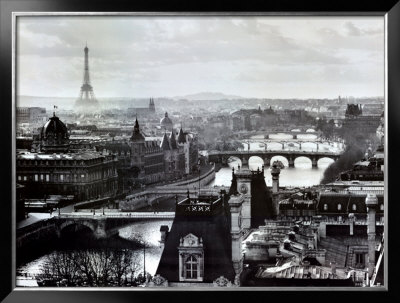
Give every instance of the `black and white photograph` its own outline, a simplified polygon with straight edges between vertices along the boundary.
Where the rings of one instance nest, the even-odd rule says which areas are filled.
[[[207,290],[332,289],[383,290],[387,288],[387,262],[384,249],[387,242],[387,161],[386,20],[384,15],[297,15],[247,14],[77,13],[15,12],[13,16],[13,124],[13,173],[15,240],[15,287],[21,289],[88,289],[115,288],[127,290]]]

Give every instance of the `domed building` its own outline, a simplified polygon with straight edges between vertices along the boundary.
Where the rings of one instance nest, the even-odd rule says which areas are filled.
[[[18,151],[16,158],[16,173],[17,183],[25,186],[26,199],[42,199],[47,196],[51,195],[66,196],[72,196],[75,201],[106,198],[110,198],[115,196],[118,188],[117,181],[118,177],[116,167],[118,161],[115,155],[98,152],[88,149],[83,149],[73,150],[70,146],[69,132],[66,126],[54,113],[40,130],[38,141],[38,151]]]
[[[173,125],[173,124],[172,120],[168,117],[168,113],[166,112],[165,111],[165,116],[160,121],[160,126],[162,130],[172,131]]]
[[[63,152],[67,152],[69,147],[69,135],[68,130],[65,124],[53,113],[53,117],[51,117],[41,129],[40,136],[40,147],[41,151],[51,153]]]

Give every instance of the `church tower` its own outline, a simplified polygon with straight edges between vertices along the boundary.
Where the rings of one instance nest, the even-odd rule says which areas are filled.
[[[154,113],[155,113],[155,108],[154,99],[152,98],[150,98],[149,107],[149,112]]]
[[[130,165],[132,170],[133,170],[134,177],[141,178],[145,177],[144,176],[144,171],[145,163],[144,159],[145,153],[145,139],[143,135],[141,134],[138,121],[136,117],[134,128],[132,135],[130,139],[131,147],[131,161]]]

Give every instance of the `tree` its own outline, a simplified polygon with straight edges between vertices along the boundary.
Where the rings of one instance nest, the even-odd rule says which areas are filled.
[[[40,281],[46,281],[52,285],[69,286],[114,286],[135,285],[136,273],[139,267],[139,259],[132,250],[126,249],[109,249],[108,248],[100,251],[91,249],[75,251],[57,251],[47,256],[36,278]]]

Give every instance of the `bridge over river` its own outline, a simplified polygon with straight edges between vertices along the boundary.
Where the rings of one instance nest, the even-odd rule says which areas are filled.
[[[134,210],[146,206],[151,205],[159,199],[161,198],[165,199],[167,198],[184,197],[197,198],[199,194],[198,184],[194,183],[190,185],[170,186],[160,186],[152,188],[147,189],[143,191],[128,195],[124,199],[120,201],[120,208],[127,210]],[[204,196],[219,196],[223,193],[229,191],[229,187],[225,186],[215,186],[211,187],[207,186],[200,187],[200,194]]]
[[[250,158],[253,157],[258,157],[262,159],[265,166],[269,166],[272,158],[276,156],[280,156],[285,157],[288,161],[290,167],[294,167],[294,163],[297,157],[304,157],[309,158],[312,162],[312,167],[318,167],[318,161],[323,158],[329,158],[335,161],[340,157],[342,151],[315,151],[293,150],[263,150],[253,151],[249,151],[212,151],[208,153],[208,158],[209,162],[227,164],[229,158],[234,157],[238,158],[242,161],[242,165],[247,165]]]
[[[17,229],[16,236],[16,246],[19,248],[30,243],[34,243],[39,240],[47,240],[53,238],[61,238],[64,232],[73,233],[85,230],[90,230],[93,235],[96,239],[106,238],[118,234],[118,230],[125,226],[129,225],[136,222],[152,220],[159,220],[172,219],[176,216],[174,212],[162,212],[158,213],[140,212],[122,212],[106,210],[103,212],[100,208],[94,212],[87,211],[85,212],[62,213],[49,219],[39,221],[33,224]]]
[[[301,139],[294,140],[286,139],[287,140],[279,139],[256,139],[252,138],[248,139],[242,141],[242,143],[247,145],[251,143],[259,143],[266,151],[272,145],[276,144],[280,144],[283,151],[286,148],[295,147],[301,150],[305,144],[311,145],[318,151],[325,149],[331,148],[344,149],[345,145],[343,141],[336,141],[317,139],[319,140]],[[274,148],[270,148],[271,150]]]

